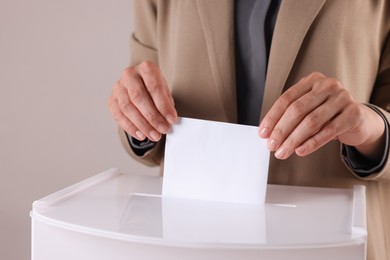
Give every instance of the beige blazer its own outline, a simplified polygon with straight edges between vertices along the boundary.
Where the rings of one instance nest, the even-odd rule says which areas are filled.
[[[317,71],[340,80],[358,101],[373,104],[378,107],[390,123],[390,0],[282,0],[275,27],[270,53],[262,112],[262,118],[283,91],[303,77],[312,72]],[[131,38],[131,64],[137,64],[145,60],[155,61],[161,67],[173,95],[178,113],[183,116],[230,122],[236,122],[236,94],[234,53],[233,0],[140,0],[135,2],[135,31]],[[390,163],[387,158],[384,169],[364,179],[359,178],[344,164],[340,151],[340,144],[334,141],[310,155],[303,158],[293,156],[283,162],[272,157],[270,162],[269,183],[306,186],[351,188],[355,184],[365,185],[367,189],[368,229],[368,259],[390,259]],[[163,155],[163,141],[142,157],[134,156],[126,141],[124,142],[128,152],[136,159],[150,165],[160,165]]]

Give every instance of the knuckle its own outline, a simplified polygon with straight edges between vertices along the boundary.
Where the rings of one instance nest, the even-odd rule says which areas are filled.
[[[125,112],[130,111],[131,111],[131,105],[129,101],[125,100],[121,101],[118,103],[120,110]]]
[[[265,117],[262,122],[262,125],[269,127],[271,127],[275,126],[277,122],[272,115],[269,115]]]
[[[321,130],[319,134],[317,134],[315,140],[317,140],[318,144],[318,145],[323,144],[324,144],[335,137],[337,132],[337,128],[335,124],[330,124]]]
[[[153,62],[149,61],[142,61],[138,66],[140,69],[146,72],[148,72],[153,71],[156,67],[156,66]]]
[[[288,92],[286,92],[281,96],[280,97],[278,100],[280,106],[284,108],[286,108],[290,105],[291,101],[290,101],[292,98],[290,92],[286,91]]]
[[[135,70],[134,67],[129,67],[125,68],[122,72],[121,77],[122,80],[126,80],[129,79],[132,74],[134,74]]]
[[[313,131],[318,129],[320,125],[319,124],[319,116],[317,114],[313,113],[307,115],[305,119],[305,123],[307,128]]]
[[[353,97],[350,92],[349,92],[345,90],[344,90],[339,93],[339,97],[343,100],[347,101],[348,102],[353,102],[354,104],[354,100]]]
[[[267,133],[266,135],[270,138],[276,126],[278,121],[276,119],[273,114],[268,113],[262,120],[259,126],[259,127],[263,128],[267,128]]]
[[[283,139],[286,135],[285,131],[282,130],[284,129],[277,127],[273,130],[271,138],[275,140],[275,141],[279,141]]]
[[[335,99],[337,103],[341,108],[341,109],[348,110],[352,108],[350,107],[354,104],[352,99],[349,94],[350,93],[342,92],[340,93],[338,93],[337,97]]]
[[[171,110],[171,106],[169,104],[165,103],[160,103],[157,105],[157,109],[163,114],[168,114]]]
[[[120,90],[121,86],[120,80],[119,80],[113,85],[112,90],[112,94],[114,95]]]
[[[324,128],[312,138],[310,140],[308,143],[310,147],[313,151],[318,149],[330,141],[335,137],[336,129],[334,126],[328,126]]]
[[[330,125],[324,129],[324,137],[327,139],[335,137],[337,132],[337,128],[335,126],[331,125]]]
[[[354,99],[352,95],[346,90],[344,89],[342,89],[333,93],[334,99],[335,104],[340,107],[340,109],[344,110],[344,111],[349,109],[357,104]]]
[[[293,152],[297,147],[300,143],[299,143],[298,139],[297,139],[293,137],[289,137],[283,144],[283,145],[286,149],[286,152],[290,154],[293,153]]]
[[[142,90],[138,89],[131,89],[133,90],[129,91],[129,97],[131,101],[131,102],[135,103],[139,103],[143,98],[144,95],[143,94]]]
[[[341,83],[341,82],[334,78],[328,78],[327,77],[326,82],[328,86],[328,89],[332,91],[339,91],[344,89]]]
[[[290,108],[289,108],[293,116],[296,115],[303,115],[301,114],[305,113],[306,109],[305,108],[305,104],[299,100],[296,101],[292,104],[291,104]]]
[[[146,111],[144,115],[148,122],[149,122],[153,125],[156,125],[158,119],[158,115],[155,113],[151,111]]]
[[[308,76],[313,79],[316,78],[321,78],[325,77],[324,74],[323,74],[319,72],[313,72]]]
[[[155,78],[149,78],[147,82],[147,86],[146,86],[149,92],[152,93],[158,92],[159,88],[160,90],[160,85],[157,79]]]

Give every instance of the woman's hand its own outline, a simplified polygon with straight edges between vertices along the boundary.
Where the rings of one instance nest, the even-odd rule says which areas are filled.
[[[112,92],[108,104],[110,112],[121,128],[133,137],[139,140],[144,140],[146,137],[153,141],[159,141],[162,135],[168,132],[170,125],[175,123],[177,119],[177,113],[174,106],[174,102],[169,90],[166,82],[158,66],[151,62],[146,61],[136,66],[126,68],[122,73],[121,77],[113,87]]]
[[[320,73],[312,73],[287,90],[274,104],[262,121],[259,127],[259,137],[268,138],[268,147],[271,151],[275,151],[275,157],[279,159],[286,159],[295,152],[298,156],[305,156],[315,151],[332,140],[337,139],[342,143],[353,146],[362,154],[370,159],[377,159],[384,147],[384,132],[385,128],[383,118],[370,108],[355,101],[348,91],[335,79],[326,77]]]

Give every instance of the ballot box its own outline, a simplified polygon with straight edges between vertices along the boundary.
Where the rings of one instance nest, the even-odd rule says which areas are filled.
[[[183,260],[214,259],[274,259],[325,260],[366,259],[366,250],[367,238],[365,206],[365,190],[363,186],[356,186],[352,189],[317,188],[267,185],[266,203],[261,205],[248,205],[161,197],[162,177],[155,177],[124,173],[116,169],[111,169],[34,202],[31,213],[32,223],[32,260],[78,260],[95,259],[93,260],[156,259]]]

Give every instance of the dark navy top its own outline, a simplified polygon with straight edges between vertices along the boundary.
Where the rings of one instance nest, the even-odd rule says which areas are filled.
[[[237,106],[238,124],[255,125],[259,125],[259,121],[262,102],[266,75],[269,52],[274,28],[279,5],[279,0],[236,0],[234,8],[235,44],[236,87],[237,95]]]

